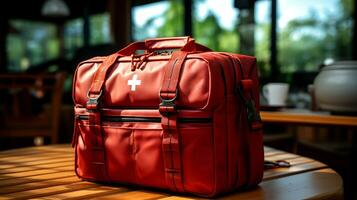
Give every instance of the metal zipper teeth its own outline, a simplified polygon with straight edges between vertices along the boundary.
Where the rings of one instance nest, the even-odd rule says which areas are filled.
[[[116,122],[144,122],[161,123],[161,118],[157,117],[124,117],[108,116],[104,116],[102,117],[103,121]],[[178,118],[178,122],[181,123],[212,123],[212,119],[210,118]],[[80,115],[76,117],[79,120],[88,120],[89,118],[89,116],[85,115]]]

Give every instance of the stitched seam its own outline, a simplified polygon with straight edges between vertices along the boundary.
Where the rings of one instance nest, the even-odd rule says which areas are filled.
[[[166,88],[168,89],[171,83],[173,73],[173,69],[174,69],[176,64],[178,60],[178,59],[177,57],[173,64],[170,70],[170,75],[168,83]],[[166,98],[168,98],[168,92],[166,95]]]
[[[174,160],[173,155],[172,144],[172,140],[171,142],[172,138],[171,129],[168,129],[168,131],[170,138],[170,151],[171,157],[170,155],[171,159],[171,166],[172,168],[170,169],[174,169]],[[175,180],[174,173],[170,172],[172,180],[174,186],[176,191],[178,191],[177,188]],[[168,127],[170,127],[170,120],[168,120]]]

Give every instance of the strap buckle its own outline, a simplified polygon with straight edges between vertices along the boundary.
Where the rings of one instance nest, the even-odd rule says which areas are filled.
[[[88,90],[87,95],[88,100],[86,104],[87,109],[91,110],[95,110],[98,109],[98,104],[100,103],[99,101],[102,95],[102,90],[100,90],[99,94],[94,97],[91,97],[90,94],[90,90]]]
[[[175,96],[169,99],[166,99],[161,96],[161,92],[160,91],[159,97],[161,101],[160,105],[159,106],[159,112],[164,115],[167,116],[171,113],[176,112],[176,105],[174,101],[177,99],[178,95],[178,89],[176,89],[175,94]]]

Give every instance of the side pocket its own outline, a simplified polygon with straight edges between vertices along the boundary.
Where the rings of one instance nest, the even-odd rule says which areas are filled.
[[[98,171],[97,166],[93,164],[96,161],[94,155],[93,150],[93,146],[94,136],[90,129],[89,125],[83,121],[79,121],[76,125],[75,136],[76,145],[75,146],[76,155],[75,166],[75,170],[78,176],[84,179],[96,181],[100,181],[104,180],[105,175],[101,174]]]
[[[180,134],[181,138],[181,146],[183,165],[183,175],[184,185],[185,191],[197,194],[206,195],[206,196],[212,194],[214,187],[214,168],[213,153],[212,128],[210,124],[205,124],[201,125],[197,124],[193,125],[185,124],[185,126],[182,125],[179,129]]]
[[[263,142],[262,129],[260,129],[253,131],[249,132],[248,137],[248,142],[250,143],[249,148],[249,154],[250,173],[248,185],[251,186],[258,184],[262,180],[264,171],[264,153]]]
[[[240,138],[241,131],[240,133],[237,123],[239,117],[238,114],[237,101],[235,96],[228,96],[227,107],[227,164],[227,181],[228,179],[227,189],[230,190],[236,187],[237,183],[243,181],[245,177],[245,173],[241,172],[243,162],[241,162],[242,158],[241,151],[242,145],[242,141]]]
[[[264,168],[264,158],[263,139],[262,130],[261,128],[253,129],[250,125],[248,121],[247,112],[243,112],[242,117],[240,121],[242,125],[241,129],[245,135],[245,141],[244,141],[246,144],[244,148],[246,157],[247,165],[247,186],[253,186],[261,182],[263,176]]]
[[[103,126],[105,137],[105,145],[108,164],[108,173],[113,181],[117,182],[148,186],[153,187],[166,188],[166,187],[163,163],[162,146],[162,131],[160,123],[111,123],[110,126]]]
[[[235,183],[235,187],[238,188],[246,184],[247,184],[250,171],[249,168],[249,163],[248,159],[249,156],[247,152],[250,150],[248,150],[248,146],[247,133],[247,129],[245,111],[244,106],[238,106],[236,114],[236,120],[237,120],[235,125],[236,127],[236,140],[239,144],[236,148],[237,156],[236,161],[237,179]]]

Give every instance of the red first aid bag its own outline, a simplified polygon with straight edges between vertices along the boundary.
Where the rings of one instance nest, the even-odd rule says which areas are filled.
[[[73,145],[75,149],[75,171],[80,178],[90,181],[119,183],[165,189],[176,192],[189,193],[209,197],[236,189],[256,185],[262,180],[264,162],[261,123],[259,115],[259,93],[256,61],[255,57],[229,53],[216,52],[196,43],[191,37],[176,37],[172,38],[159,38],[133,43],[118,52],[106,57],[95,57],[79,64],[74,75],[73,88],[73,95],[75,115],[75,131],[73,135]],[[143,54],[137,54],[138,50],[142,50]]]

